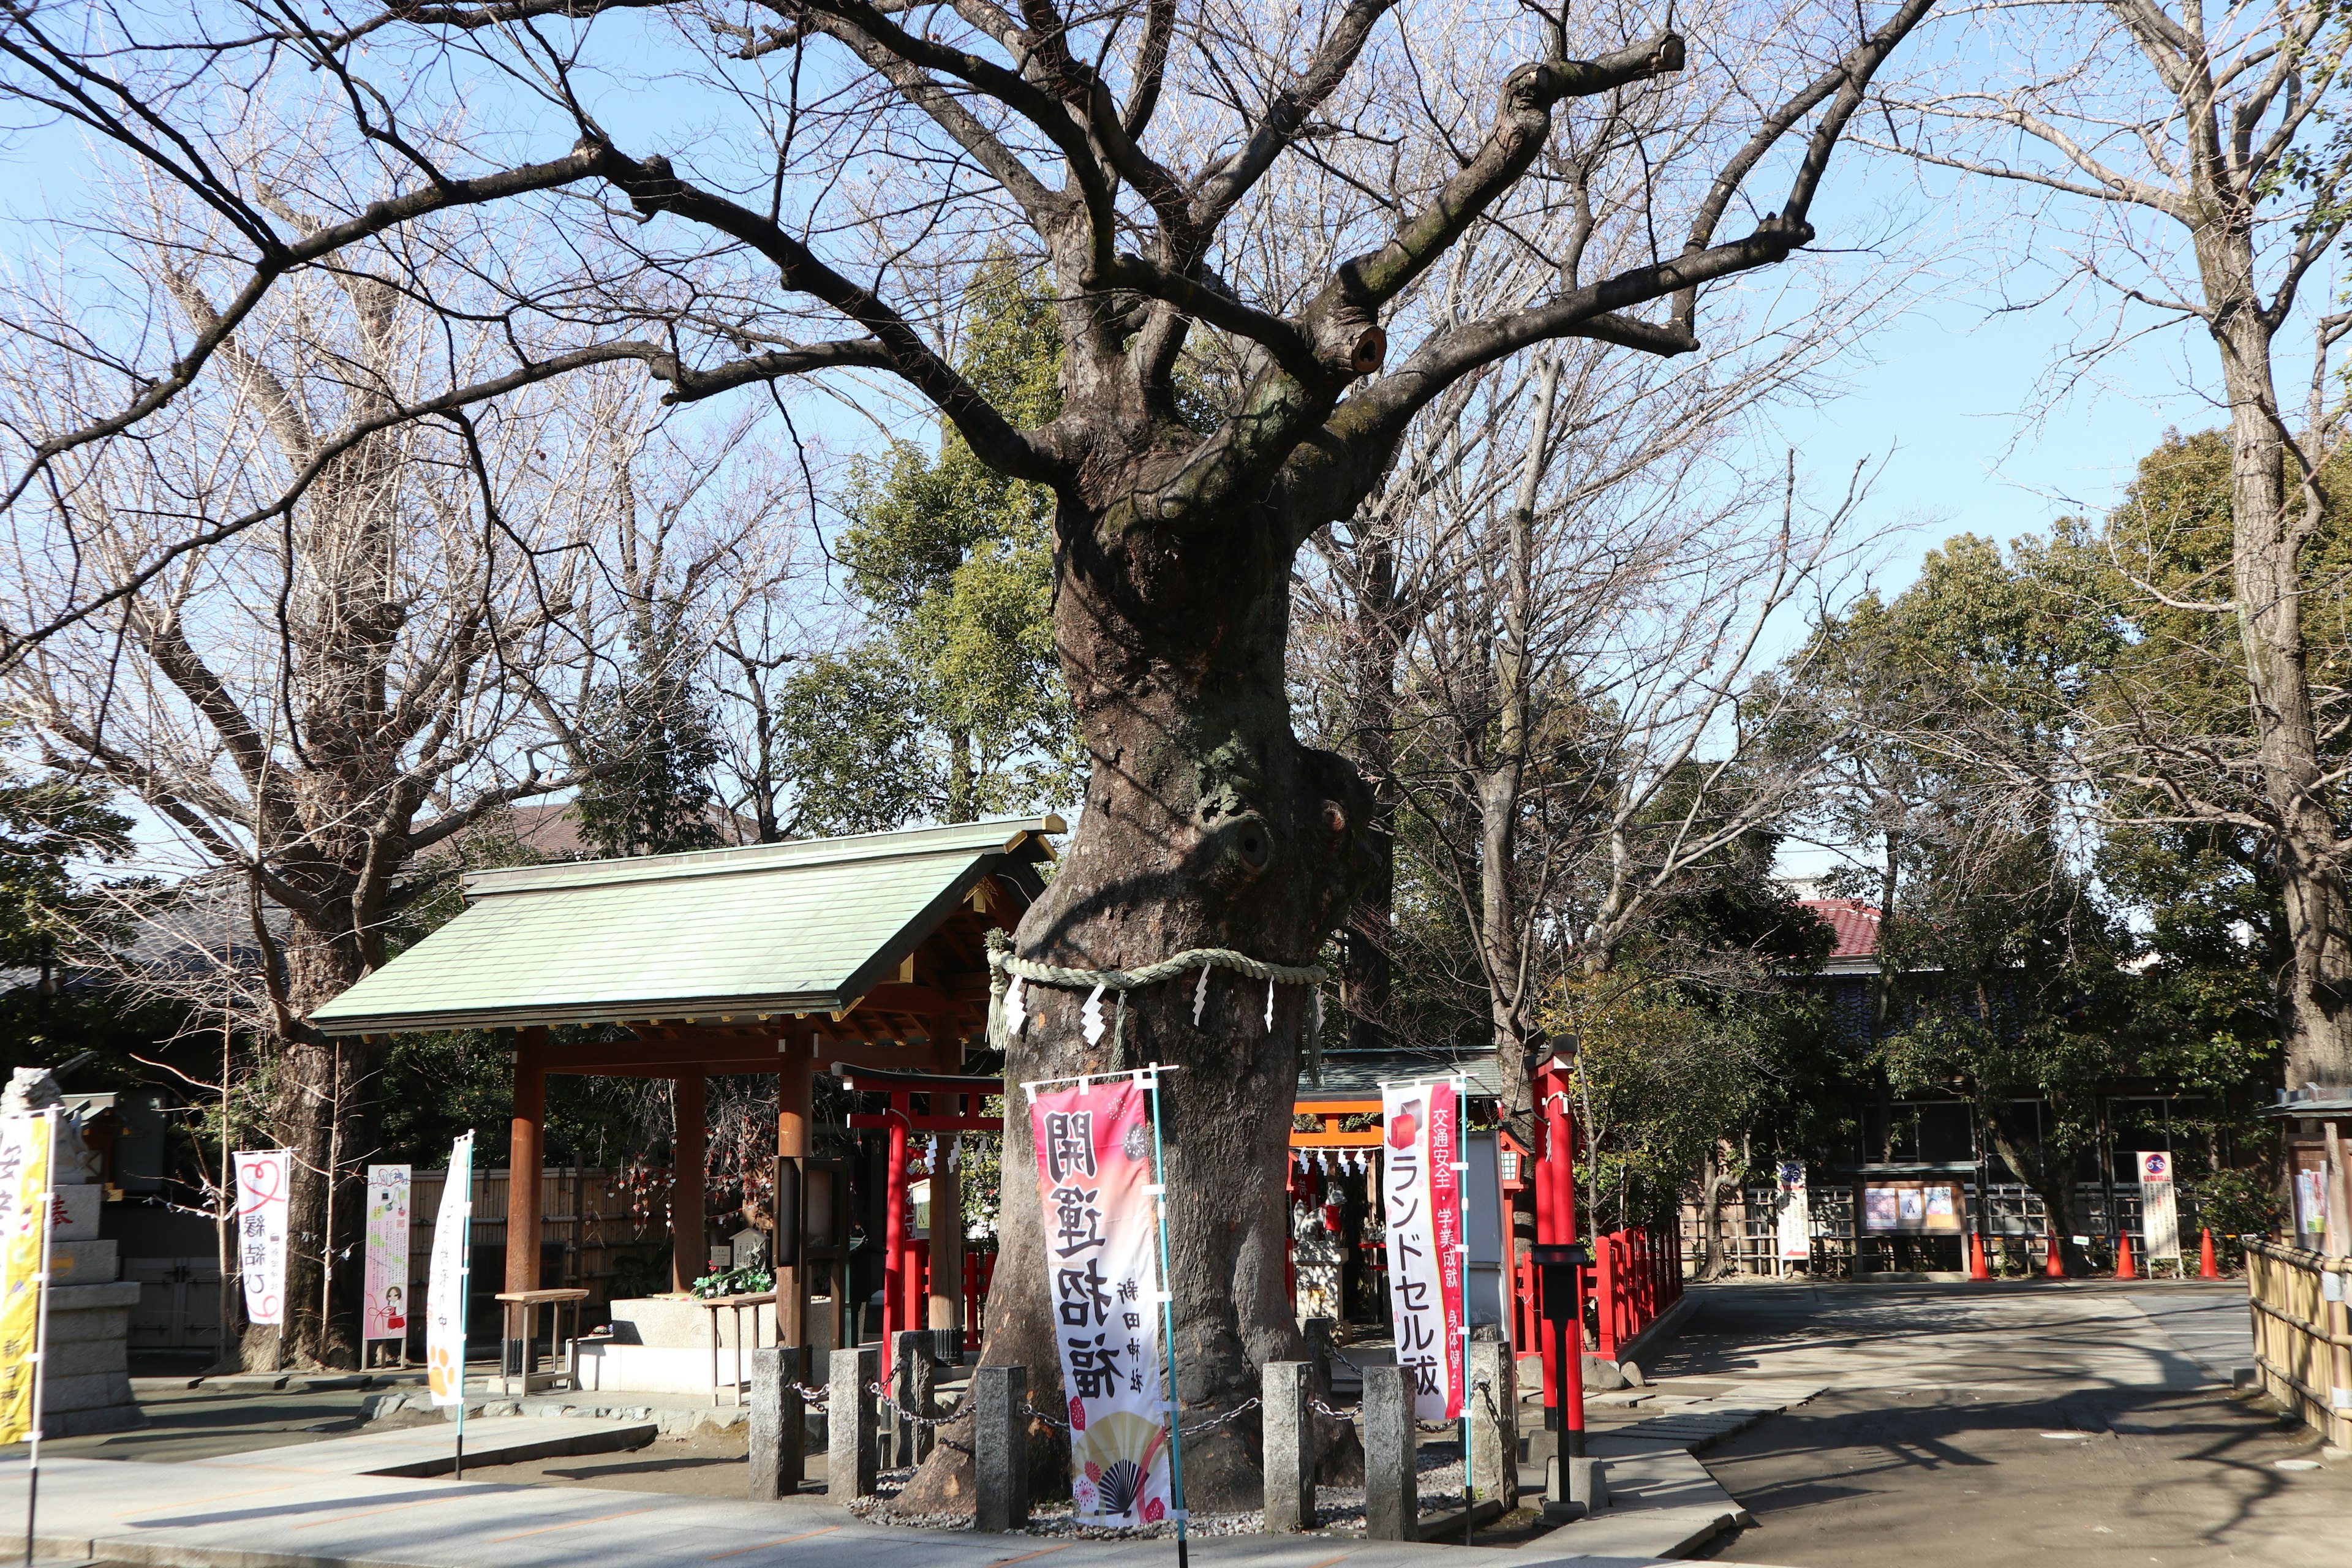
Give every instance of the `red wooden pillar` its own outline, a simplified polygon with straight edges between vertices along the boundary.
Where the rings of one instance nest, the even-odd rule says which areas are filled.
[[[1536,1076],[1536,1089],[1543,1131],[1543,1150],[1536,1170],[1537,1240],[1545,1245],[1573,1245],[1579,1237],[1575,1204],[1575,1125],[1570,1110],[1570,1081],[1555,1064],[1548,1063]],[[1572,1366],[1560,1367],[1553,1336],[1542,1334],[1545,1403],[1557,1410],[1559,1426],[1566,1432],[1581,1433],[1585,1428],[1581,1370],[1583,1270],[1572,1270],[1574,1300],[1570,1314]]]
[[[544,1154],[545,1063],[546,1028],[533,1026],[516,1030],[506,1236],[505,1292],[533,1291],[541,1287],[541,1178]]]
[[[907,1119],[910,1112],[910,1097],[902,1090],[890,1094],[891,1113],[887,1131],[887,1163],[886,1184],[885,1268],[881,1361],[885,1386],[890,1386],[896,1331],[908,1325],[904,1316],[903,1288],[906,1269],[907,1213]]]
[[[806,1315],[815,1271],[805,1258],[806,1239],[801,1208],[805,1206],[805,1194],[793,1212],[786,1213],[779,1192],[776,1218],[781,1253],[802,1260],[793,1267],[775,1268],[777,1338],[780,1345],[803,1346],[808,1344]],[[778,1155],[797,1160],[810,1155],[811,1068],[807,1061],[789,1058],[779,1072]],[[793,1230],[789,1254],[781,1246],[788,1226]]]
[[[1596,1277],[1594,1290],[1598,1304],[1598,1352],[1602,1360],[1615,1363],[1618,1340],[1618,1300],[1622,1285],[1617,1236],[1596,1236],[1594,1241]]]
[[[704,1273],[709,1258],[706,1227],[705,1169],[707,1144],[705,1078],[698,1068],[675,1079],[675,1124],[671,1210],[673,1235],[672,1290],[684,1293]]]

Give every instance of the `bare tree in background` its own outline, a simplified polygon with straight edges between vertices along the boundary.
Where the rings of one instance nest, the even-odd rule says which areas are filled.
[[[2170,802],[2177,821],[2256,822],[2283,885],[2294,960],[2277,982],[2288,1085],[2352,1083],[2352,842],[2343,831],[2341,773],[2327,754],[2347,720],[2345,690],[2313,685],[2306,621],[2315,595],[2341,594],[2341,584],[2315,582],[2306,555],[2326,515],[2319,475],[2345,437],[2334,353],[2352,318],[2326,312],[2342,271],[2341,238],[2352,205],[2352,142],[2342,130],[2348,26],[2340,9],[2311,0],[2215,11],[2145,0],[2040,7],[2033,31],[2017,26],[2015,7],[1953,14],[1944,48],[1921,56],[1906,80],[1880,82],[1869,144],[2013,187],[2052,254],[2052,295],[2086,286],[2111,301],[2111,326],[2075,356],[2082,367],[2148,330],[2193,324],[2216,352],[2231,444],[2232,537],[2227,573],[2169,593],[2143,584],[2156,603],[2219,616],[2232,623],[2249,701],[2245,734],[2179,736],[2156,724],[2137,746],[2115,748],[2102,767]],[[2311,381],[2301,399],[2281,378],[2307,353]],[[2218,774],[2235,789],[2201,788]]]
[[[211,203],[236,235],[237,301],[109,407],[28,426],[12,501],[79,453],[134,433],[220,369],[219,344],[261,300],[375,237],[410,236],[433,214],[520,212],[547,233],[482,272],[510,296],[497,321],[528,346],[499,372],[445,376],[385,411],[381,426],[601,362],[639,363],[682,402],[804,376],[885,378],[944,414],[984,464],[1055,495],[1056,647],[1094,770],[1081,825],[1050,889],[1020,925],[1020,955],[1084,968],[1131,965],[1203,947],[1296,963],[1312,956],[1354,901],[1370,799],[1351,767],[1293,735],[1284,678],[1292,564],[1300,542],[1377,493],[1413,419],[1454,384],[1547,342],[1589,337],[1664,356],[1696,347],[1703,289],[1809,245],[1812,200],[1869,79],[1931,5],[1758,4],[1692,51],[1650,13],[1348,1],[1297,10],[1135,0],[1070,16],[1046,0],[909,11],[861,0],[782,1],[720,16],[691,4],[583,7],[575,0],[516,0],[493,6],[396,7],[351,21],[310,9],[110,19],[103,47],[64,15],[11,13],[0,32],[17,102],[67,117]],[[1174,1062],[1169,1177],[1182,1406],[1195,1418],[1253,1398],[1262,1361],[1303,1351],[1284,1292],[1283,1166],[1306,998],[1222,984],[1196,1026],[1189,991],[1162,985],[1130,998],[1123,1040],[1133,1059]],[[1684,75],[1756,107],[1753,119],[1659,149],[1636,259],[1474,318],[1448,319],[1431,285],[1465,235],[1522,221],[1561,196],[1532,178],[1565,105],[1676,90]],[[268,54],[298,59],[338,102],[397,195],[345,205],[316,233],[291,232],[204,148]],[[1051,277],[1064,346],[1062,415],[1023,432],[955,372],[933,325],[977,262],[1014,237]],[[1009,1205],[984,1357],[1045,1370],[1056,1364],[1039,1214]],[[1026,1079],[1108,1067],[1075,1026],[1083,995],[1043,988],[1007,1071]],[[1246,1425],[1226,1424],[1186,1454],[1193,1507],[1252,1507],[1261,1488]],[[159,543],[72,604],[11,627],[13,647],[37,643],[107,592],[166,570]],[[665,149],[599,111],[621,116],[699,90],[694,142]],[[901,1500],[914,1509],[968,1501],[968,1456],[945,1444]],[[183,542],[278,521],[283,504],[266,498]],[[497,135],[444,131],[470,95],[497,109]],[[1026,1118],[1008,1115],[1005,1159],[1028,1158]],[[1409,163],[1394,149],[1436,142],[1450,155]]]
[[[220,1026],[260,1041],[268,1136],[295,1152],[287,1331],[253,1329],[243,1345],[248,1365],[356,1362],[356,1270],[339,1270],[335,1310],[327,1311],[321,1261],[359,1235],[357,1172],[376,1152],[374,1084],[383,1047],[316,1033],[306,1016],[383,962],[396,921],[447,868],[436,860],[500,807],[577,784],[595,772],[578,726],[591,691],[653,605],[676,616],[709,597],[708,579],[764,580],[737,526],[766,510],[708,493],[724,469],[724,448],[690,454],[653,426],[640,393],[604,373],[421,421],[391,419],[452,352],[442,314],[463,296],[463,279],[439,270],[440,310],[424,308],[377,247],[346,247],[335,266],[290,277],[221,331],[234,289],[224,223],[168,184],[123,182],[95,222],[126,261],[157,334],[217,335],[206,379],[141,425],[138,439],[89,442],[58,455],[44,477],[70,553],[34,552],[20,532],[6,613],[24,625],[101,579],[127,588],[23,653],[0,677],[0,700],[37,736],[47,764],[105,781],[143,803],[176,837],[196,908],[234,907],[257,963],[226,966],[249,984]],[[11,342],[5,411],[16,429],[53,426],[115,395],[113,369],[78,338],[69,299],[27,287],[8,302],[17,319],[45,325]],[[129,977],[144,992],[192,987],[177,999],[219,1020],[222,981],[210,965],[161,964]],[[261,161],[239,174],[290,233],[316,234],[323,223],[275,191],[311,171]],[[234,533],[205,551],[170,552],[193,534],[287,493],[308,476],[271,528]]]

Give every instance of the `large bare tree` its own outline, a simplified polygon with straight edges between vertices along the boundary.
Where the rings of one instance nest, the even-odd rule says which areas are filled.
[[[6,604],[18,623],[57,611],[91,577],[128,587],[0,670],[0,704],[37,737],[46,763],[140,800],[169,837],[148,851],[158,869],[192,879],[162,897],[242,912],[236,946],[258,954],[229,1006],[232,1026],[259,1042],[267,1135],[295,1152],[287,1327],[251,1329],[241,1347],[249,1365],[356,1363],[356,1270],[326,1288],[321,1263],[359,1236],[360,1168],[375,1156],[382,1043],[318,1034],[307,1015],[382,963],[403,914],[438,884],[463,837],[506,805],[572,787],[627,759],[598,745],[582,721],[614,674],[609,650],[710,610],[714,578],[731,595],[767,576],[741,539],[765,510],[727,490],[724,447],[682,452],[656,426],[640,386],[610,374],[535,387],[433,421],[384,420],[450,353],[444,315],[461,289],[444,266],[422,273],[444,289],[439,309],[420,306],[376,247],[351,247],[334,265],[289,277],[217,340],[211,375],[138,425],[138,438],[85,443],[59,455],[45,474],[54,511],[20,529]],[[224,319],[223,234],[215,216],[164,182],[121,181],[79,220],[110,240],[158,332],[213,333]],[[4,407],[20,430],[112,398],[118,386],[53,273],[7,300],[25,333],[10,348]],[[125,978],[218,1020],[224,983],[209,965],[172,963]],[[310,171],[257,150],[247,177],[275,218],[299,235],[321,226],[276,189]],[[192,531],[284,496],[298,474],[310,479],[271,527],[173,555]],[[336,430],[373,423],[369,436],[337,447]]]
[[[212,322],[146,361],[110,409],[34,428],[7,499],[24,503],[75,453],[138,432],[208,376],[243,319],[289,281],[436,215],[512,207],[542,226],[536,243],[470,258],[523,349],[501,369],[404,395],[340,427],[317,464],[408,419],[598,363],[637,363],[681,402],[806,377],[885,379],[942,413],[983,463],[1055,493],[1057,649],[1093,765],[1081,824],[1054,886],[1020,925],[1021,955],[1088,969],[1130,965],[1202,947],[1303,963],[1346,914],[1364,860],[1369,794],[1352,768],[1294,736],[1284,682],[1292,563],[1302,541],[1375,493],[1415,416],[1452,384],[1547,341],[1583,337],[1664,356],[1696,345],[1703,290],[1810,244],[1814,196],[1873,74],[1933,4],[1760,4],[1693,48],[1649,14],[1351,0],[1270,13],[1258,5],[1124,0],[1075,14],[1046,1],[777,0],[745,5],[551,0],[400,6],[349,18],[290,0],[276,8],[107,19],[104,42],[66,12],[11,12],[0,32],[18,103],[68,118],[215,207],[241,272]],[[1196,1027],[1188,987],[1139,993],[1125,1018],[1129,1059],[1171,1061],[1171,1226],[1181,1402],[1194,1419],[1248,1399],[1260,1361],[1302,1349],[1284,1293],[1283,1158],[1307,996],[1221,984]],[[1573,198],[1545,172],[1557,121],[1575,105],[1681,89],[1685,75],[1756,105],[1752,120],[1654,151],[1677,172],[1637,194],[1652,243],[1621,267],[1557,280],[1489,312],[1454,318],[1430,285],[1464,237]],[[270,58],[299,60],[396,186],[298,229],[207,149]],[[1051,280],[1064,347],[1062,415],[1024,431],[956,373],[932,325],[982,256],[1017,234]],[[1050,1383],[1056,1362],[1037,1215],[1013,1205],[983,1353]],[[1008,1070],[1028,1079],[1109,1065],[1076,1028],[1080,994],[1040,993]],[[1244,1507],[1259,1493],[1250,1426],[1240,1421],[1187,1446],[1195,1506]],[[284,515],[268,500],[187,534],[189,546]],[[950,1446],[908,1498],[964,1497]],[[187,552],[163,546],[115,572],[127,585]],[[67,612],[9,628],[16,647],[44,637]],[[1008,1117],[1006,1160],[1028,1157],[1027,1121]],[[649,126],[672,109],[694,118],[693,135]]]
[[[2343,829],[2341,777],[2327,755],[2347,718],[2342,690],[2315,689],[2307,623],[2315,595],[2339,595],[2342,584],[2313,574],[2310,553],[2327,508],[2319,476],[2345,437],[2335,353],[2352,319],[2328,310],[2343,269],[2340,242],[2352,204],[2352,143],[2342,132],[2347,26],[2341,10],[2315,0],[2217,9],[2149,0],[2036,6],[2033,26],[2018,26],[2016,6],[1955,15],[1907,80],[1880,82],[1871,144],[2011,187],[2032,220],[2042,266],[2015,271],[2020,300],[2085,291],[2105,302],[2101,321],[2063,366],[2070,379],[2148,331],[2189,326],[2212,349],[2231,442],[2232,537],[2226,574],[2168,590],[2143,583],[2151,605],[2221,616],[2233,626],[2248,700],[2245,736],[2150,734],[2143,744],[2105,747],[2101,770],[2147,798],[2169,797],[2175,821],[2254,826],[2283,886],[2293,959],[2277,978],[2287,1083],[2352,1083],[2352,841]]]

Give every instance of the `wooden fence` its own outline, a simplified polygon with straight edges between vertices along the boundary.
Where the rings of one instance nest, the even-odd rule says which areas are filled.
[[[2314,1251],[2246,1238],[2247,1273],[2257,1370],[2263,1390],[2338,1447],[2352,1447],[2352,1331],[2347,1330],[2347,1295],[2352,1295],[2352,1258],[2327,1258]]]

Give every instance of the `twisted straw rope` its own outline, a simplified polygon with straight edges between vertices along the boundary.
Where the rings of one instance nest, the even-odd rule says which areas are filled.
[[[988,958],[992,969],[1019,976],[1023,980],[1082,990],[1097,986],[1123,992],[1169,979],[1210,964],[1228,968],[1253,979],[1296,984],[1317,984],[1328,978],[1322,967],[1276,964],[1226,949],[1193,949],[1132,970],[1091,970],[1044,963],[1016,956],[992,942]]]

